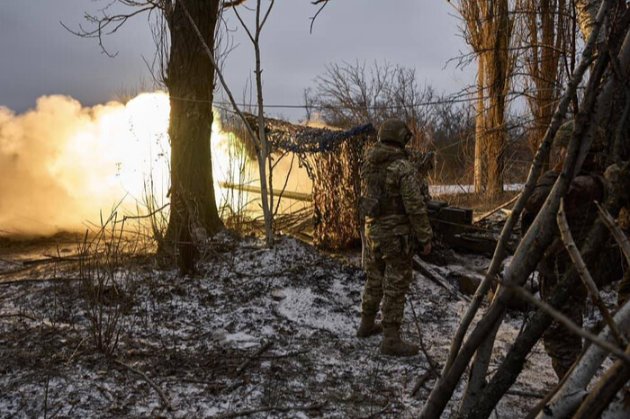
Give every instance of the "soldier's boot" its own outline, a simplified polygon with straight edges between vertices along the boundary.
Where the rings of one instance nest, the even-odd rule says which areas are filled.
[[[372,336],[381,333],[383,329],[380,323],[375,322],[376,315],[362,315],[360,324],[356,334],[356,336],[360,338],[364,338]]]
[[[419,351],[419,347],[417,345],[406,342],[400,338],[400,334],[399,327],[384,327],[384,337],[380,347],[380,354],[401,357],[407,357],[417,355]]]

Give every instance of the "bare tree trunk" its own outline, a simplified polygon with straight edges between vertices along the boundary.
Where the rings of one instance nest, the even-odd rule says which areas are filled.
[[[588,39],[592,33],[596,18],[597,12],[603,0],[575,0],[575,4],[577,15],[577,19],[583,39]],[[598,38],[598,42],[604,40],[602,33]]]
[[[590,381],[608,355],[607,351],[596,345],[590,345],[575,367],[564,382],[551,401],[537,418],[557,418],[570,416],[580,404],[589,392],[587,391],[587,387]],[[630,325],[630,304],[626,304],[614,317],[615,323],[622,329],[627,329]],[[610,330],[607,326],[599,336],[606,340],[613,340],[613,336]],[[600,383],[604,386],[606,379]],[[627,365],[623,360],[622,362]]]
[[[492,46],[491,55],[486,70],[486,84],[488,88],[489,106],[487,117],[487,126],[490,131],[487,152],[488,165],[487,182],[487,192],[492,198],[503,193],[504,173],[504,157],[507,140],[507,130],[505,124],[506,96],[511,75],[511,68],[509,57],[509,49],[512,31],[507,0],[497,0],[492,2],[488,8],[492,8],[492,24],[491,31],[488,35],[488,44]]]
[[[477,87],[477,104],[474,177],[475,192],[494,196],[503,192],[504,152],[507,134],[504,122],[505,107],[506,103],[505,98],[511,74],[511,66],[509,58],[509,48],[512,26],[509,14],[507,0],[490,1],[485,0],[480,2],[462,1],[460,10],[467,24],[468,40],[477,54],[478,64]]]
[[[588,395],[582,403],[580,407],[573,417],[573,419],[595,419],[600,418],[602,414],[609,406],[617,394],[627,383],[630,379],[630,365],[626,362],[622,360],[617,360],[603,375],[592,389],[588,393]],[[626,353],[630,355],[630,344],[626,349]],[[626,407],[626,413],[628,413],[628,407]]]
[[[477,92],[475,127],[474,171],[474,185],[475,193],[485,193],[487,184],[487,157],[486,153],[487,139],[487,134],[485,124],[485,102],[484,98],[485,62],[484,60],[485,54],[481,53],[478,57]]]
[[[534,119],[534,121],[530,135],[530,145],[532,150],[536,150],[549,124],[560,93],[558,87],[561,83],[559,60],[566,48],[567,43],[565,30],[567,26],[568,14],[566,0],[528,0],[525,5],[527,9],[526,19],[527,41],[529,49],[527,60],[529,76],[535,90],[529,101],[529,107]],[[548,160],[544,165],[544,172],[548,167]]]
[[[469,379],[459,407],[459,416],[462,417],[469,412],[478,400],[487,384],[486,377],[490,362],[494,343],[494,338],[500,326],[500,322],[497,322],[494,329],[489,333],[489,337],[480,345],[470,369]]]
[[[190,271],[194,268],[195,252],[194,238],[202,234],[216,234],[223,226],[217,211],[212,173],[210,141],[213,116],[212,105],[214,86],[214,68],[211,61],[206,57],[194,31],[190,25],[179,1],[167,18],[170,31],[171,44],[166,83],[170,97],[170,113],[169,134],[171,145],[171,204],[169,224],[166,235],[167,243],[178,243],[183,271]],[[208,45],[213,46],[219,1],[195,0],[187,0],[187,5],[191,12]]]

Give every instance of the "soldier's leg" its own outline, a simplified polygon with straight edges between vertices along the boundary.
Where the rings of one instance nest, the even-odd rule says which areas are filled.
[[[386,355],[403,356],[411,356],[418,353],[418,347],[403,341],[400,337],[400,327],[404,318],[404,308],[406,297],[412,278],[412,255],[406,237],[394,237],[388,244],[388,249],[384,250],[385,270],[383,288],[383,302],[382,306],[384,338],[381,347],[381,352]]]
[[[383,295],[383,283],[385,268],[385,263],[383,259],[378,244],[371,240],[366,240],[365,270],[366,274],[366,281],[362,295],[361,314],[361,323],[357,332],[357,337],[367,337],[381,332],[382,328],[380,324],[375,323],[375,318],[378,312]]]
[[[564,326],[559,323],[554,321],[543,336],[543,341],[545,350],[552,360],[552,365],[559,379],[565,375],[579,356],[582,350],[582,338],[571,332]],[[583,315],[585,303],[585,295],[583,287],[579,287],[559,309],[564,314],[580,327],[583,325]],[[546,298],[551,292],[556,282],[545,277],[543,280],[543,298]]]
[[[630,300],[630,268],[627,268],[622,280],[619,284],[618,289],[618,306],[621,307],[628,301]]]
[[[379,309],[380,304],[383,297],[383,286],[385,270],[385,262],[382,255],[379,244],[371,240],[367,240],[366,255],[364,270],[366,274],[366,281],[363,292],[361,310],[363,315],[376,315]]]

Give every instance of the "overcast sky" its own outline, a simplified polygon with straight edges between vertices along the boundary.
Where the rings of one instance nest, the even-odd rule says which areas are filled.
[[[475,68],[470,66],[462,70],[446,62],[468,48],[461,38],[453,8],[444,0],[332,0],[315,22],[313,33],[309,33],[310,18],[318,9],[307,0],[278,0],[263,34],[262,55],[265,99],[267,104],[302,104],[303,92],[329,63],[386,61],[414,68],[420,81],[433,86],[439,92],[453,92],[461,89],[473,80]],[[119,53],[114,59],[102,54],[95,40],[77,38],[62,28],[60,21],[73,28],[84,23],[83,13],[105,6],[110,0],[0,0],[0,104],[21,113],[34,105],[39,96],[51,94],[68,94],[87,106],[105,102],[132,91],[153,89],[152,79],[142,57],[153,57],[154,46],[145,15],[130,21],[118,33],[105,39],[108,48]],[[233,17],[232,12],[226,12],[236,48],[230,53],[225,65],[226,76],[231,89],[240,97],[254,67],[253,51]],[[274,109],[272,113],[295,119],[303,117],[303,111]]]

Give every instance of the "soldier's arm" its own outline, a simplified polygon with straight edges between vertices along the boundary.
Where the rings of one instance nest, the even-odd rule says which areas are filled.
[[[400,186],[400,191],[406,214],[408,215],[412,229],[418,241],[423,245],[430,243],[432,236],[432,230],[429,221],[427,209],[424,198],[421,192],[417,173],[410,162],[406,161],[401,161],[397,168],[399,172]]]
[[[565,209],[569,218],[577,214],[584,209],[584,205],[588,205],[594,201],[602,202],[605,197],[605,187],[604,180],[592,175],[579,175],[574,178],[564,199],[565,203]]]
[[[558,176],[558,173],[553,171],[548,171],[539,179],[531,195],[528,199],[525,205],[526,210],[531,213],[536,214],[540,211]]]
[[[556,179],[557,179],[558,173],[554,171],[548,171],[540,177],[532,193],[526,202],[524,208],[521,218],[521,229],[523,235],[530,227],[545,201],[551,190]]]

